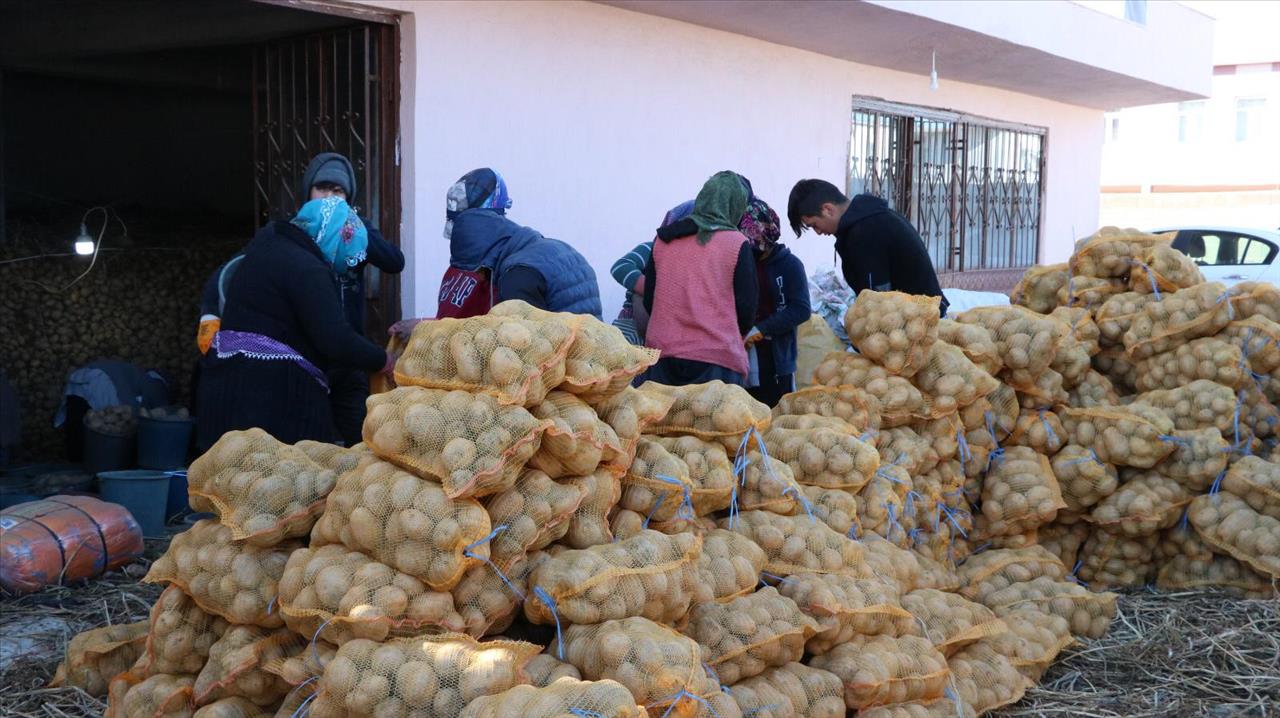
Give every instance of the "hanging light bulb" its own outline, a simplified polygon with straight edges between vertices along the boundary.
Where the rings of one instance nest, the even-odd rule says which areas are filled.
[[[932,53],[932,63],[930,77],[930,91],[938,91],[938,76],[936,64],[936,49]]]
[[[80,226],[80,232],[74,242],[74,250],[77,255],[86,256],[94,254],[95,243],[92,237],[88,234],[86,225],[83,222]]]

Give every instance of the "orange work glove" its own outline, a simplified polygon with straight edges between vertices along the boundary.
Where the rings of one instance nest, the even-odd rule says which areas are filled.
[[[220,330],[220,318],[216,317],[208,317],[206,314],[207,318],[202,319],[199,324],[197,336],[197,345],[201,354],[207,354],[210,348],[215,335]]]

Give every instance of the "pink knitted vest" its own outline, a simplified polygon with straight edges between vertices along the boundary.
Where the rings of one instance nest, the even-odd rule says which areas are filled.
[[[656,276],[652,311],[646,335],[646,344],[662,351],[663,356],[712,363],[746,375],[749,369],[747,354],[738,327],[733,285],[734,270],[741,247],[748,240],[738,231],[718,231],[706,245],[701,245],[691,236],[668,242],[654,241],[653,258]]]

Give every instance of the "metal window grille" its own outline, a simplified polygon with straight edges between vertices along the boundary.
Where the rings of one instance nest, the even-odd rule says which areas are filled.
[[[851,195],[864,192],[882,197],[918,229],[939,273],[1028,267],[1037,261],[1041,234],[1042,182],[1045,160],[1046,129],[858,97],[853,107],[848,186]]]

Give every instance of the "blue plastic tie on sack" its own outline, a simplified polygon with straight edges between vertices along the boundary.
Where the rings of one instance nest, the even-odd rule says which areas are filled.
[[[1147,272],[1153,294],[1158,302],[1162,299],[1155,277],[1155,273],[1147,264],[1142,262],[1139,260],[1130,258],[1130,263],[1141,267]]]
[[[673,477],[657,474],[654,478],[665,483],[669,483],[679,487],[682,494],[681,503],[674,517],[691,521],[696,518],[692,505],[691,494],[688,486]],[[647,529],[653,516],[661,506],[670,492],[664,492],[660,496],[643,523],[643,528]]]
[[[525,596],[491,560],[489,556],[480,556],[471,550],[485,543],[489,542],[501,532],[509,528],[507,524],[502,524],[492,530],[487,536],[472,543],[464,548],[463,555],[481,561],[490,566],[509,589],[516,597],[523,601]]]
[[[993,543],[989,541],[985,542],[974,549],[971,553],[975,555],[979,554],[992,547]]]
[[[851,525],[849,529],[846,533],[846,536],[851,539],[856,541],[859,540],[858,530],[859,526],[857,521],[855,520]]]
[[[580,718],[606,718],[606,716],[598,711],[574,707],[569,707],[568,712],[572,715],[577,716]]]
[[[273,615],[276,606],[279,598],[278,594],[268,603],[267,610],[267,615]]]
[[[1223,469],[1215,479],[1208,492],[1210,496],[1215,496],[1220,492],[1223,481],[1227,472],[1227,469]]]
[[[813,512],[812,502],[799,490],[797,486],[793,484],[783,491],[782,495],[794,494],[797,500],[806,513],[811,522],[816,523],[817,520]]]
[[[761,571],[760,575],[776,581],[780,583],[795,583],[794,579],[762,571]]]
[[[913,546],[918,544],[921,541],[920,536],[923,535],[923,530],[918,527],[916,527],[907,532],[907,537]]]
[[[559,660],[564,661],[564,651],[563,638],[561,624],[555,600],[539,585],[533,589],[534,596],[543,602],[551,610],[556,626],[556,637]]]
[[[783,704],[779,703],[765,705],[742,712],[743,718],[748,718],[757,714],[763,711],[770,710],[777,708],[783,707]],[[791,704],[787,704],[786,708],[791,708]]]
[[[1161,441],[1167,443],[1172,443],[1181,446],[1185,448],[1190,447],[1190,441],[1184,437],[1179,437],[1171,435],[1159,435],[1157,438]]]
[[[915,491],[910,489],[905,496],[905,507],[903,513],[904,518],[905,517],[915,516],[915,511],[914,501],[917,499],[922,502],[924,501],[924,497]]]
[[[1078,572],[1083,564],[1083,559],[1079,559],[1073,567],[1067,578],[1072,581],[1084,587],[1088,587],[1088,583],[1082,580],[1078,576]]]
[[[952,701],[955,706],[957,718],[965,718],[964,705],[956,692],[948,685],[944,691],[944,696],[948,699]]]
[[[948,520],[960,534],[963,537],[967,539],[967,533],[959,524],[956,519],[952,509],[944,505],[940,504],[941,509],[946,516]],[[960,511],[958,508],[954,511]]]
[[[1235,320],[1233,305],[1230,300],[1231,290],[1227,288],[1218,298],[1215,303],[1221,303],[1227,301],[1228,315],[1229,322]]]
[[[695,694],[688,692],[686,688],[669,697],[655,701],[647,706],[648,708],[656,707],[670,700],[670,704],[662,714],[661,718],[667,718],[681,699],[688,698],[700,703],[716,718],[720,718],[718,713],[712,707],[707,700]]]
[[[1047,409],[1041,408],[1039,411],[1039,416],[1046,430],[1047,438],[1050,443],[1058,443],[1058,439],[1055,432],[1047,421],[1046,413]]]
[[[971,458],[971,453],[962,427],[957,432],[958,455],[962,464],[967,464]]]
[[[338,616],[333,616],[321,623],[314,633],[309,645],[313,653],[313,656],[317,664],[320,665],[321,659],[316,648],[316,644],[319,638],[320,634],[326,626]]]
[[[302,702],[295,711],[291,714],[291,718],[301,718],[309,713],[311,703],[319,694],[318,690]]]
[[[311,677],[291,688],[285,696],[283,700],[287,701],[290,697],[300,689],[318,680],[321,676],[317,675]],[[306,704],[318,694],[314,693],[298,705],[291,717],[296,716],[300,710],[302,710]]]
[[[1182,515],[1177,526],[1180,530],[1185,531],[1189,528],[1189,508],[1184,508]]]

